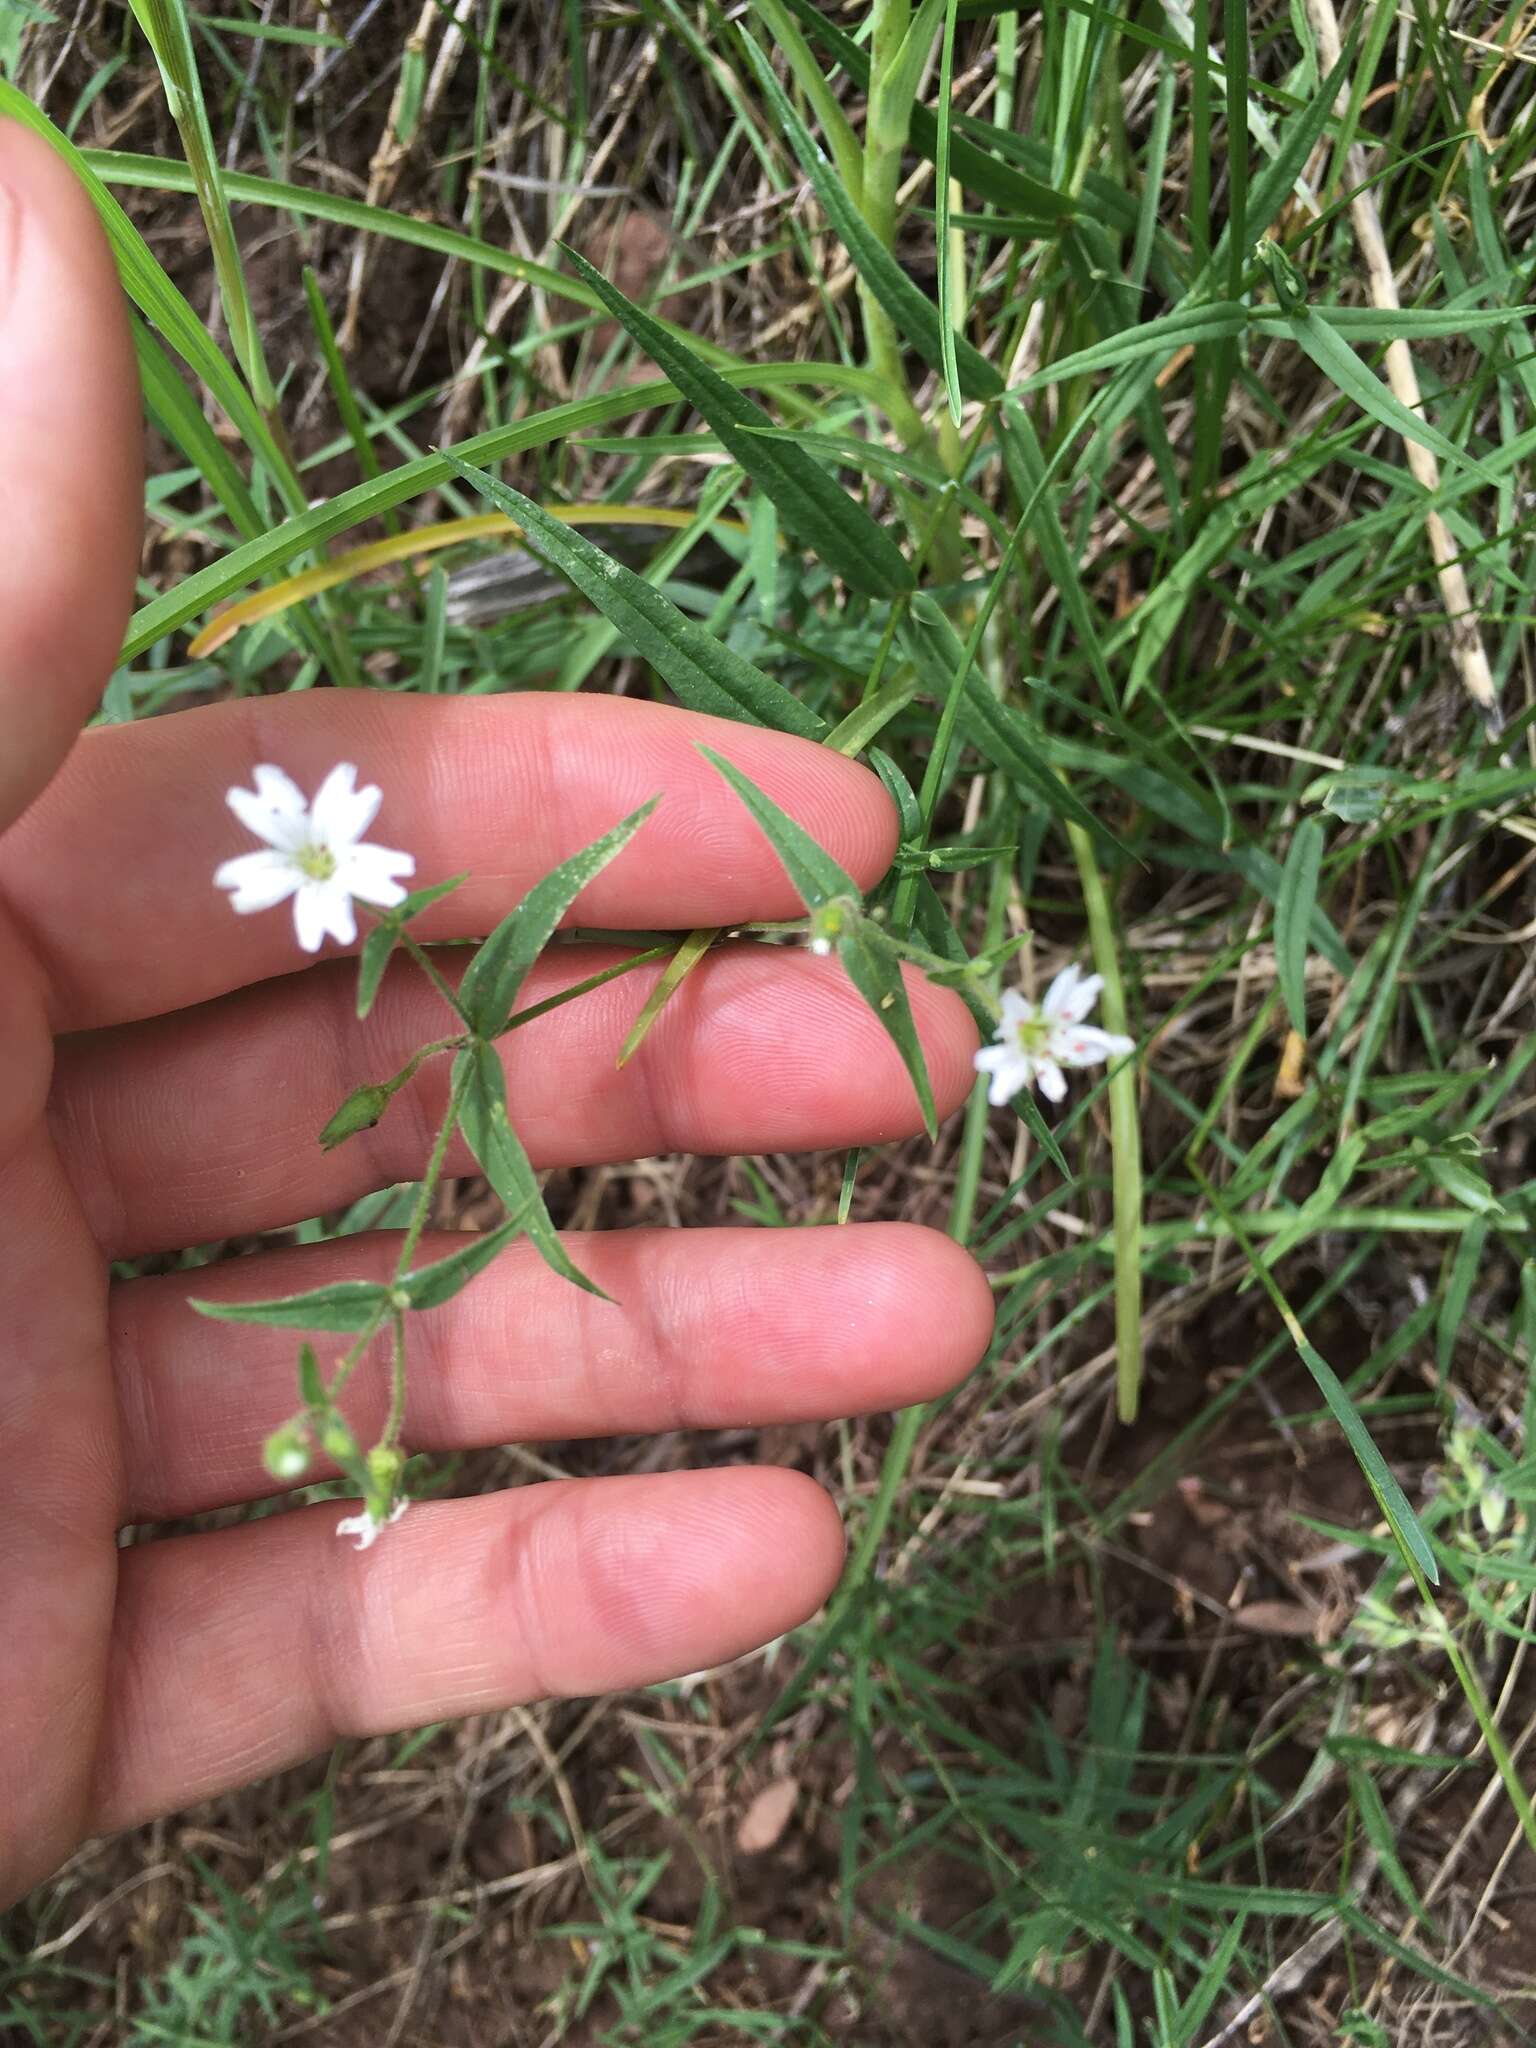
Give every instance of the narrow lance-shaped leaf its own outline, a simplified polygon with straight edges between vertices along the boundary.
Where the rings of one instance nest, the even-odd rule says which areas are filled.
[[[389,1307],[389,1291],[376,1283],[346,1281],[286,1297],[246,1302],[221,1302],[195,1298],[190,1305],[203,1315],[216,1320],[335,1333],[360,1331],[384,1317]]]
[[[549,1216],[531,1162],[509,1122],[504,1075],[495,1049],[478,1039],[457,1057],[454,1086],[460,1102],[459,1120],[464,1136],[497,1196],[549,1266],[562,1277],[592,1294],[608,1298],[570,1259]]]
[[[929,1077],[898,958],[879,943],[879,927],[860,917],[837,940],[838,956],[853,983],[894,1044],[913,1083],[926,1131],[931,1139],[937,1136],[937,1116]]]
[[[761,433],[775,423],[755,401],[729,383],[688,346],[631,301],[573,249],[564,251],[582,279],[599,295],[623,327],[711,427],[721,444],[778,509],[787,530],[852,588],[872,597],[892,598],[913,587],[913,575],[898,546],[882,526],[800,447]]]
[[[1035,749],[1023,716],[997,701],[971,662],[967,665],[960,719],[961,730],[988,762],[1011,780],[1021,795],[1104,840],[1115,841]],[[915,599],[899,634],[929,692],[943,702],[966,651],[951,623],[934,600],[924,594]]]
[[[1330,1366],[1305,1339],[1297,1338],[1297,1349],[1346,1437],[1400,1548],[1413,1559],[1431,1584],[1439,1584],[1439,1566],[1423,1530],[1396,1477],[1386,1463],[1344,1387]]]
[[[400,1291],[407,1297],[412,1310],[427,1310],[443,1305],[488,1266],[500,1252],[527,1226],[527,1208],[525,1204],[497,1228],[469,1239],[464,1245],[442,1259],[417,1269],[399,1283]]]
[[[953,316],[957,282],[961,284],[963,305],[963,279],[952,274],[950,173],[953,64],[958,0],[946,0],[940,63],[935,166],[937,293],[940,311],[941,363],[952,420],[959,424],[963,404],[958,372],[956,323]]]
[[[747,659],[735,653],[641,578],[510,487],[443,450],[443,459],[487,500],[521,527],[528,545],[575,586],[613,624],[689,708],[819,739],[827,723]]]
[[[1369,368],[1318,312],[1306,310],[1290,316],[1286,324],[1293,338],[1319,370],[1366,413],[1407,440],[1428,449],[1448,464],[1466,467],[1490,484],[1496,479],[1482,463],[1454,443],[1420,414],[1409,409]]]
[[[705,756],[739,796],[773,846],[793,885],[813,914],[830,906],[847,906],[847,914],[834,917],[828,928],[845,970],[898,1051],[911,1078],[929,1135],[936,1134],[936,1116],[931,1087],[899,964],[891,950],[880,944],[878,928],[862,914],[862,895],[851,875],[738,768],[708,747],[700,747]]]
[[[706,956],[719,934],[718,927],[697,928],[684,938],[656,983],[620,1048],[615,1065],[621,1068],[637,1053],[664,1008],[687,978]]]
[[[903,338],[934,368],[943,371],[945,352],[940,311],[908,276],[868,226],[839,183],[834,170],[784,92],[767,58],[750,36],[742,34],[742,44],[775,117],[863,282],[892,319]],[[983,400],[997,396],[1005,389],[1000,371],[961,336],[954,337],[955,370],[962,394]]]
[[[848,872],[798,824],[733,764],[705,744],[699,750],[736,793],[770,841],[795,888],[811,912],[835,900],[851,898],[856,904],[862,902],[862,893]]]
[[[1307,1035],[1305,968],[1325,838],[1317,819],[1305,818],[1296,828],[1282,873],[1275,917],[1277,975],[1292,1027],[1303,1040]]]
[[[575,899],[632,839],[660,802],[659,794],[541,879],[481,945],[464,976],[459,990],[462,1009],[474,1031],[490,1039],[505,1029],[526,976]]]
[[[376,998],[385,967],[405,925],[421,911],[459,887],[466,878],[464,873],[414,892],[383,917],[365,937],[359,958],[356,1005],[359,1019],[368,1015]]]

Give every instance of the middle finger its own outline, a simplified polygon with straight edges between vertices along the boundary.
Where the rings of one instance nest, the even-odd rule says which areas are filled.
[[[380,1126],[325,1154],[316,1135],[347,1093],[396,1073],[415,1050],[452,1027],[446,1007],[407,962],[391,971],[369,1020],[355,1018],[353,969],[338,961],[162,1019],[61,1043],[50,1112],[63,1156],[98,1240],[111,1258],[141,1256],[211,1239],[281,1227],[420,1173],[447,1099],[448,1061],[435,1059],[396,1097]],[[884,1031],[835,962],[786,948],[737,945],[708,956],[667,1005],[633,1061],[617,1070],[614,1055],[662,969],[640,968],[501,1039],[510,1119],[537,1167],[619,1161],[667,1152],[744,1153],[880,1143],[920,1128],[911,1082]],[[907,984],[941,1116],[960,1104],[970,1084],[975,1028],[959,999],[914,974]],[[528,1007],[625,956],[617,950],[568,946],[543,957],[524,985]],[[447,1159],[450,1174],[475,1170],[468,1150],[457,1144]]]

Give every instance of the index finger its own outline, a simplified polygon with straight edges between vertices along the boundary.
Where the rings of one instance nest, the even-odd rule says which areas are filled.
[[[216,865],[257,846],[224,801],[263,761],[280,765],[309,797],[332,766],[347,760],[384,793],[373,838],[414,855],[416,887],[468,870],[470,879],[414,927],[427,940],[476,936],[490,930],[534,881],[656,794],[663,800],[633,841],[581,894],[573,921],[606,927],[674,929],[794,916],[803,908],[761,830],[698,750],[702,741],[727,755],[867,887],[881,876],[895,849],[895,811],[875,775],[832,751],[787,735],[631,699],[533,694],[495,698],[432,698],[332,691],[236,702],[83,735],[57,779],[0,844],[0,888],[23,920],[48,974],[55,1028],[75,1030],[163,1014],[302,966],[290,905],[238,917],[212,882]]]

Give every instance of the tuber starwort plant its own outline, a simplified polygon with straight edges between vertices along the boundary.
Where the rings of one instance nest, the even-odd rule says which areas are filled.
[[[661,800],[660,793],[540,880],[471,955],[455,988],[408,926],[463,876],[408,894],[400,884],[415,873],[414,856],[363,841],[384,800],[379,785],[358,785],[355,764],[338,763],[309,801],[282,768],[265,762],[253,768],[253,787],[228,790],[230,810],[266,846],[223,861],[213,879],[241,915],[292,904],[297,943],[313,954],[329,936],[345,947],[356,942],[358,912],[372,921],[358,959],[358,1014],[367,1015],[393,948],[406,950],[441,998],[454,1027],[421,1045],[392,1077],[359,1083],[316,1136],[329,1150],[379,1123],[402,1088],[432,1059],[453,1056],[448,1100],[390,1282],[347,1281],[268,1301],[194,1304],[214,1318],[352,1337],[328,1373],[308,1339],[298,1354],[299,1407],[268,1437],[264,1457],[270,1475],[290,1485],[303,1481],[318,1454],[340,1469],[362,1495],[360,1512],[339,1521],[336,1531],[366,1549],[406,1510],[404,1425],[409,1319],[452,1300],[515,1237],[525,1234],[563,1279],[597,1294],[601,1291],[578,1269],[558,1238],[525,1148],[510,1125],[498,1041],[551,1004],[514,1009],[525,975],[589,881],[636,836]],[[973,1004],[988,1006],[994,959],[948,962],[893,934],[842,866],[742,772],[712,748],[701,749],[771,842],[808,913],[804,932],[813,953],[835,953],[903,1059],[931,1137],[937,1130],[932,1090],[901,971],[904,958],[942,982],[963,983]],[[1010,991],[1001,998],[1000,1046],[976,1052],[976,1069],[992,1073],[992,1097],[999,1104],[1034,1082],[1054,1101],[1066,1090],[1060,1069],[1131,1051],[1132,1041],[1082,1025],[1100,984],[1069,967],[1053,983],[1041,1012]],[[456,1130],[461,1134],[508,1213],[501,1225],[438,1262],[414,1264]],[[339,1402],[348,1382],[377,1345],[389,1349],[390,1399],[382,1431],[366,1451],[358,1444]],[[551,1000],[563,1004],[655,958],[664,948],[646,948]],[[794,926],[748,927],[780,938]]]

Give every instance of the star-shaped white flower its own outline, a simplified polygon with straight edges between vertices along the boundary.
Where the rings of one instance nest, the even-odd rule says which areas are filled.
[[[1134,1040],[1084,1023],[1104,985],[1099,975],[1083,976],[1075,963],[1062,970],[1052,982],[1041,1005],[1010,989],[1003,994],[996,1042],[975,1053],[975,1069],[990,1075],[989,1102],[1002,1107],[1024,1088],[1034,1085],[1053,1103],[1063,1100],[1068,1089],[1064,1069],[1086,1067],[1133,1052]]]
[[[358,1539],[354,1546],[357,1551],[364,1551],[371,1547],[386,1527],[398,1521],[405,1512],[408,1504],[407,1500],[401,1498],[384,1520],[378,1520],[368,1509],[357,1515],[344,1517],[338,1521],[335,1531],[337,1537],[354,1536]]]
[[[411,855],[362,842],[362,835],[378,811],[382,793],[377,786],[356,787],[356,766],[343,762],[329,772],[310,804],[285,772],[267,763],[254,768],[255,789],[230,788],[226,801],[246,828],[266,843],[264,849],[225,861],[215,871],[215,885],[231,892],[232,909],[243,914],[272,908],[293,897],[297,940],[305,952],[317,952],[327,934],[346,947],[356,941],[355,899],[390,909],[406,899],[399,879],[413,875],[416,862]]]

